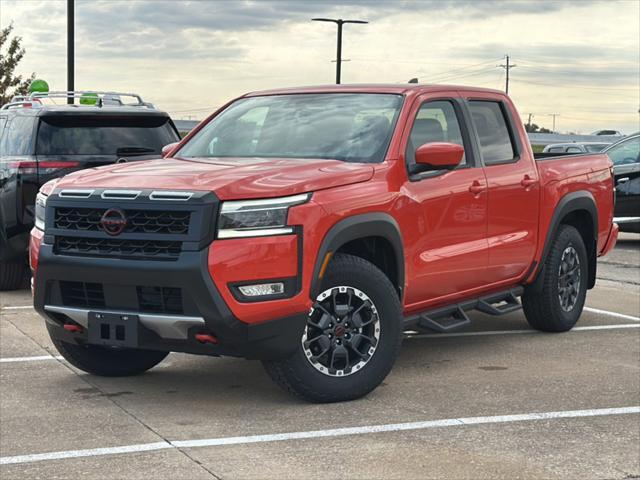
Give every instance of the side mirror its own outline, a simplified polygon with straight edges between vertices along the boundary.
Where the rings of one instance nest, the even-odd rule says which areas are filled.
[[[179,143],[180,142],[173,142],[162,147],[161,153],[163,158],[167,156]]]
[[[417,148],[415,154],[416,165],[423,165],[434,170],[446,169],[450,170],[458,166],[462,159],[464,152],[464,148],[457,144],[442,142],[434,142],[424,144]]]

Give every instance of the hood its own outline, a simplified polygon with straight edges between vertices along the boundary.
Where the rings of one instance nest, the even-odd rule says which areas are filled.
[[[221,200],[276,197],[314,191],[366,181],[373,176],[374,168],[371,164],[351,163],[334,160],[253,158],[217,158],[187,159],[166,158],[157,160],[118,164],[75,172],[61,179],[56,188],[166,189],[171,190],[213,191]]]

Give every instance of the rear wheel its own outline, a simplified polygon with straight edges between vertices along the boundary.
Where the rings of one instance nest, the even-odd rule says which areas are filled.
[[[148,350],[117,348],[107,347],[96,345],[78,345],[62,341],[50,335],[54,345],[61,355],[72,365],[83,371],[94,375],[111,377],[130,376],[142,373],[157,365],[167,356],[169,352]]]
[[[26,263],[24,259],[8,260],[4,260],[0,262],[0,291],[16,290],[23,286],[27,269]]]
[[[263,362],[268,373],[284,390],[313,402],[331,402],[355,399],[367,394],[382,382],[391,369],[399,350],[402,337],[401,306],[397,293],[388,278],[374,265],[358,257],[338,254],[331,263],[322,282],[321,290],[311,310],[296,352],[291,357],[281,360]]]
[[[586,297],[588,274],[587,252],[581,236],[577,229],[568,225],[561,225],[551,247],[545,262],[540,285],[532,285],[527,287],[522,298],[523,308],[527,319],[530,325],[539,330],[551,332],[561,332],[569,330],[573,327],[581,315]]]

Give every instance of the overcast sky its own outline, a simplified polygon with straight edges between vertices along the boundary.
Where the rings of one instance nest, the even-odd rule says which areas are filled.
[[[405,82],[417,76],[421,83],[444,83],[504,88],[503,56],[508,53],[517,66],[511,70],[510,92],[525,122],[529,113],[534,113],[533,122],[551,128],[551,113],[558,113],[557,130],[587,133],[600,128],[613,128],[628,133],[639,130],[640,86],[640,1],[554,1],[464,0],[412,1],[354,0],[174,1],[76,0],[76,89],[135,91],[176,118],[202,118],[215,107],[244,92],[275,87],[332,83],[335,79],[335,25],[309,21],[316,16],[365,19],[370,25],[345,25],[343,48],[343,83],[382,82]],[[22,36],[27,53],[20,65],[20,74],[35,72],[55,89],[66,89],[66,0],[0,0],[0,26],[14,22],[14,34]]]

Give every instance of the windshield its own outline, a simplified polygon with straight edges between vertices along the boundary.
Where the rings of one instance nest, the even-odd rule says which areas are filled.
[[[402,96],[390,94],[304,94],[255,97],[238,100],[197,133],[177,154],[181,157],[257,157],[335,159],[350,162],[381,162],[384,158],[402,102]]]
[[[178,140],[177,134],[170,124],[168,116],[93,116],[81,115],[75,116],[61,115],[41,117],[41,121],[38,131],[36,153],[40,155],[111,155],[126,156],[160,154],[163,146]]]

